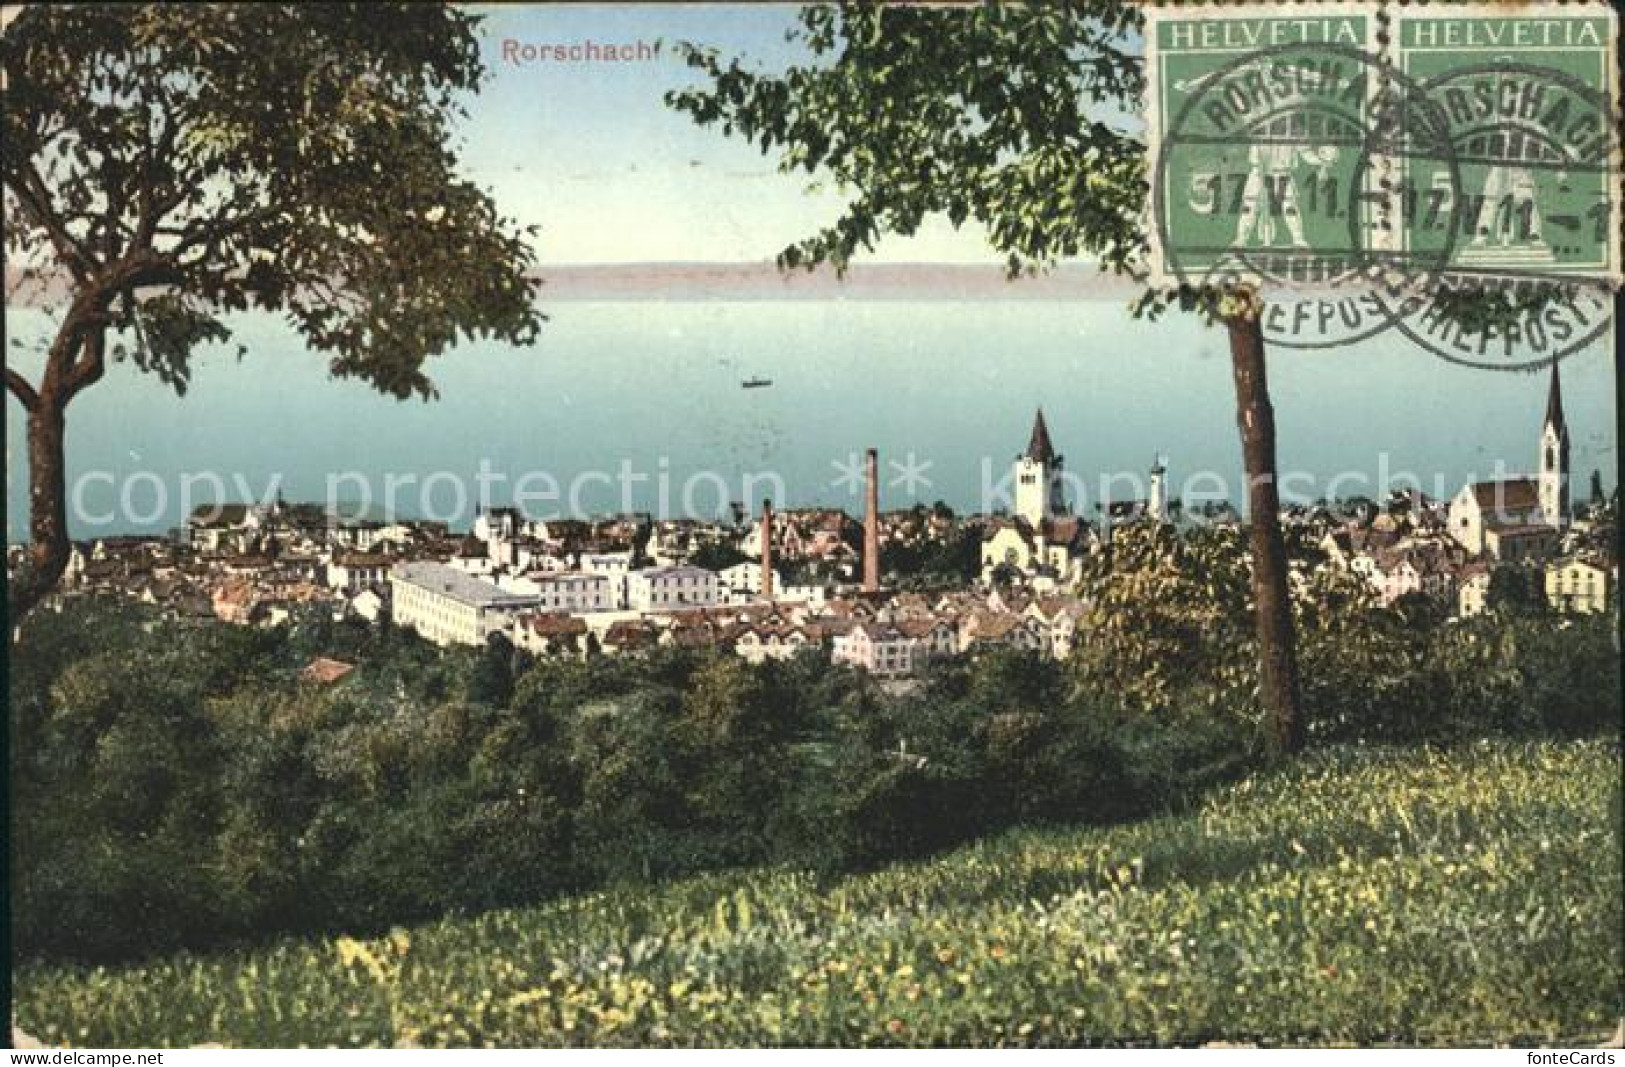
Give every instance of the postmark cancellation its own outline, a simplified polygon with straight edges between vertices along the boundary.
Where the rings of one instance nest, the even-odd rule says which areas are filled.
[[[1149,8],[1145,33],[1153,285],[1248,283],[1262,288],[1327,289],[1373,285],[1389,295],[1473,277],[1493,282],[1544,280],[1614,286],[1620,281],[1618,22],[1614,9],[1600,4],[1413,4],[1341,3],[1170,5]]]

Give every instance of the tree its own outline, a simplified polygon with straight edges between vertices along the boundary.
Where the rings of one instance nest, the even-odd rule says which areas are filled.
[[[1491,571],[1489,585],[1485,595],[1485,607],[1492,612],[1516,615],[1539,615],[1547,612],[1548,606],[1540,571],[1516,565],[1499,565]]]
[[[1240,532],[1223,528],[1199,529],[1184,537],[1151,523],[1130,523],[1115,528],[1108,551],[1086,558],[1078,587],[1087,607],[1078,627],[1091,638],[1077,647],[1068,663],[1081,691],[1133,711],[1154,713],[1158,718],[1230,718],[1253,707],[1254,681],[1249,665],[1257,659],[1249,637],[1247,557]]]
[[[685,45],[686,61],[710,80],[710,86],[668,94],[668,103],[703,124],[781,152],[781,170],[831,174],[850,200],[836,222],[779,254],[781,268],[846,267],[858,249],[870,249],[882,233],[912,234],[928,215],[944,215],[955,227],[973,219],[983,226],[1013,274],[1087,254],[1108,270],[1137,274],[1146,248],[1141,220],[1147,187],[1145,143],[1099,117],[1136,110],[1144,90],[1143,62],[1125,47],[1125,35],[1143,26],[1136,8],[1119,0],[1071,0],[1056,4],[984,4],[966,8],[882,7],[853,2],[802,8],[797,34],[811,60],[775,76],[723,61],[711,50]],[[1229,330],[1239,428],[1248,480],[1254,620],[1258,636],[1261,696],[1279,749],[1293,751],[1303,743],[1299,682],[1277,487],[1273,411],[1268,392],[1260,301],[1248,288],[1227,292],[1184,288],[1175,297],[1182,306],[1223,322]],[[1167,297],[1150,294],[1145,310]]]
[[[748,562],[749,558],[732,545],[724,542],[705,542],[696,549],[687,561],[690,565],[708,570],[720,571],[743,562]]]
[[[64,482],[65,414],[73,399],[102,379],[110,361],[126,360],[184,392],[194,351],[230,336],[222,317],[251,308],[282,314],[311,348],[328,355],[334,377],[355,377],[398,399],[435,395],[423,363],[460,340],[480,335],[529,344],[539,328],[525,234],[498,214],[488,195],[458,176],[449,141],[462,94],[475,90],[483,71],[472,14],[440,5],[149,5],[28,5],[8,25],[0,42],[6,89],[3,170],[8,300],[63,295],[37,381],[6,367],[7,388],[27,414],[31,546],[7,600],[13,621],[33,607],[58,581],[69,554]]]
[[[496,708],[509,707],[514,694],[516,678],[523,673],[525,653],[515,647],[511,640],[502,631],[492,634],[480,650],[472,668],[468,688],[468,699],[473,702]]]

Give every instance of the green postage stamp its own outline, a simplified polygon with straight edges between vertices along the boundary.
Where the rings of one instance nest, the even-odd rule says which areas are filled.
[[[1151,8],[1146,29],[1148,134],[1151,142],[1153,273],[1161,284],[1235,283],[1330,287],[1363,280],[1427,284],[1457,278],[1619,282],[1620,249],[1616,12],[1599,4],[1480,5],[1329,3]]]

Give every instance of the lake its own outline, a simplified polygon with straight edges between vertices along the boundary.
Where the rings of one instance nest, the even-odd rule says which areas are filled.
[[[1240,461],[1225,333],[1175,312],[1154,323],[1133,321],[1117,301],[981,301],[831,300],[556,302],[539,343],[527,350],[480,344],[449,353],[431,366],[442,396],[433,403],[384,399],[357,382],[330,380],[323,359],[304,350],[292,330],[268,315],[233,319],[234,341],[204,353],[184,399],[123,363],[69,408],[70,493],[77,489],[74,535],[163,530],[181,519],[187,475],[193,500],[213,500],[216,476],[229,497],[265,496],[278,478],[285,498],[300,499],[337,499],[383,505],[385,478],[394,477],[396,511],[468,521],[482,468],[491,501],[508,503],[522,474],[526,509],[538,514],[621,509],[715,514],[727,499],[773,495],[777,505],[832,504],[858,512],[862,498],[841,467],[872,445],[881,452],[885,508],[941,499],[962,510],[983,507],[1026,442],[1039,404],[1091,511],[1102,475],[1121,475],[1110,495],[1131,497],[1158,453],[1167,457],[1175,495],[1240,498]],[[1300,472],[1288,495],[1320,497],[1335,477],[1340,494],[1373,493],[1379,473],[1414,473],[1428,492],[1452,493],[1465,479],[1533,468],[1547,385],[1545,375],[1477,371],[1443,361],[1396,337],[1327,352],[1273,351],[1270,364],[1283,472]],[[1596,467],[1611,489],[1616,477],[1613,369],[1606,341],[1566,359],[1561,368],[1578,497]],[[24,536],[26,495],[21,409],[11,401],[7,428],[8,536]],[[9,331],[21,339],[44,328],[40,311],[12,309]],[[768,388],[741,388],[752,377],[772,380]]]

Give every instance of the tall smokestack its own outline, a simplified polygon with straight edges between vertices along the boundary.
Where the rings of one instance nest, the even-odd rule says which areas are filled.
[[[863,590],[872,594],[879,591],[879,545],[878,454],[876,449],[871,448],[866,451],[866,508],[864,524]]]
[[[765,599],[771,599],[773,595],[774,578],[772,552],[773,515],[771,501],[764,499],[761,523],[761,596]]]

